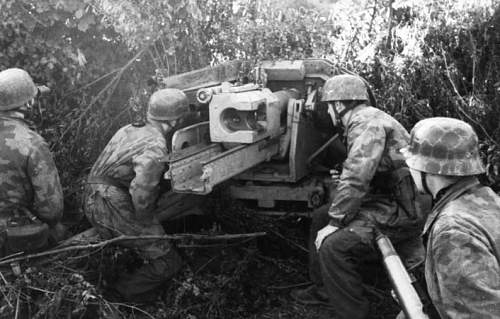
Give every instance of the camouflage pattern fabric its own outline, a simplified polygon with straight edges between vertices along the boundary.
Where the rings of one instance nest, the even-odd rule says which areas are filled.
[[[37,95],[38,90],[29,74],[24,70],[16,68],[11,68],[0,72],[0,110],[4,111],[8,110],[12,110],[26,103]]]
[[[408,166],[416,170],[433,174],[441,175],[462,176],[468,176],[482,174],[485,170],[479,154],[478,142],[478,138],[471,126],[463,121],[451,118],[441,117],[435,117],[422,120],[417,123],[411,132],[410,143],[408,147],[402,150],[407,160]]]
[[[28,127],[21,112],[0,112],[0,216],[8,217],[13,210],[22,211],[26,209],[45,223],[53,226],[62,218],[63,210],[63,195],[57,170],[47,144],[42,137]]]
[[[353,75],[347,74],[337,75],[332,77],[326,81],[322,90],[322,94],[321,101],[325,102],[330,101],[354,100],[365,101],[371,100],[367,90],[367,86],[361,77]]]
[[[425,270],[426,280],[430,296],[441,318],[498,318],[500,313],[500,198],[488,187],[481,186],[476,178],[470,177],[462,180],[439,195],[439,199],[427,221],[423,232],[427,238],[427,252]]]
[[[161,225],[153,214],[159,194],[159,186],[165,167],[164,161],[167,156],[166,141],[160,130],[151,124],[140,127],[129,125],[122,128],[112,137],[92,168],[89,176],[110,177],[123,187],[117,185],[95,184],[88,184],[85,191],[85,213],[88,219],[104,238],[108,238],[121,235],[161,235],[165,234]],[[137,241],[128,244],[138,248],[144,258],[153,259],[163,255],[168,251],[169,245],[167,241]]]
[[[402,125],[389,115],[380,110],[363,104],[354,108],[346,124],[345,132],[348,155],[344,163],[339,183],[334,193],[329,213],[333,226],[344,226],[354,220],[363,220],[367,225],[376,226],[382,229],[385,233],[393,238],[409,236],[420,232],[424,217],[415,206],[419,204],[417,194],[405,163],[405,159],[399,150],[408,145],[409,135]],[[402,196],[403,203],[396,196]],[[413,230],[407,233],[404,228]],[[406,172],[403,176],[399,172]],[[407,209],[402,208],[407,205]]]

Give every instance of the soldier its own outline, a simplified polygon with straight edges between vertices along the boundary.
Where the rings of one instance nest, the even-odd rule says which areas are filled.
[[[470,125],[457,119],[438,117],[423,120],[417,123],[411,132],[410,145],[401,151],[405,154],[410,171],[419,191],[431,194],[433,198],[432,212],[428,217],[424,227],[424,237],[427,243],[426,250],[425,275],[429,294],[441,318],[498,318],[500,313],[500,197],[489,188],[480,184],[476,176],[485,172],[479,155],[478,138]]]
[[[111,139],[91,169],[86,186],[85,213],[88,219],[104,239],[122,235],[136,236],[147,235],[165,235],[164,230],[154,213],[159,196],[160,184],[165,168],[165,160],[168,154],[166,136],[176,128],[188,109],[188,100],[182,91],[175,89],[163,89],[154,93],[150,99],[147,114],[147,123],[141,126],[128,125],[120,129]],[[145,262],[142,266],[133,273],[123,275],[114,286],[115,290],[127,299],[136,298],[157,287],[177,273],[182,264],[182,260],[174,248],[166,240],[141,240],[122,243],[136,249]]]
[[[38,93],[38,89],[31,77],[26,71],[16,68],[12,68],[0,72],[0,256],[20,251],[32,251],[42,249],[47,245],[50,232],[57,238],[64,228],[60,223],[63,213],[63,195],[57,170],[47,144],[41,136],[29,128],[24,115],[32,105]]]
[[[423,218],[416,206],[416,192],[403,156],[398,151],[409,142],[409,135],[402,125],[393,118],[382,111],[367,104],[370,99],[367,86],[361,78],[351,75],[339,75],[331,78],[325,83],[322,94],[322,101],[328,103],[329,113],[335,126],[343,126],[346,140],[347,156],[332,199],[331,206],[319,210],[314,213],[311,227],[310,250],[310,276],[314,285],[305,289],[292,292],[292,297],[298,301],[307,304],[325,304],[333,308],[338,318],[367,318],[369,310],[369,303],[363,295],[364,291],[358,266],[365,262],[380,259],[375,242],[375,228],[388,235],[395,244],[406,245],[406,249],[398,249],[407,258],[414,257],[413,263],[423,260],[423,247],[419,236]]]

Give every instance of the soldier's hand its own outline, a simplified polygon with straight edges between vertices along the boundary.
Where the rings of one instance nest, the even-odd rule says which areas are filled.
[[[332,234],[340,228],[337,227],[332,225],[328,225],[321,229],[317,232],[317,236],[315,242],[316,249],[319,251],[320,247],[325,238]]]

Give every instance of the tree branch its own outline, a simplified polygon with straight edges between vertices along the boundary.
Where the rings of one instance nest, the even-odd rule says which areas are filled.
[[[0,262],[0,266],[10,265],[11,263],[31,259],[72,251],[76,251],[101,248],[107,245],[113,244],[118,242],[134,240],[179,240],[184,239],[217,241],[218,240],[229,240],[247,238],[252,238],[266,236],[266,232],[258,232],[254,233],[238,234],[214,235],[183,234],[169,235],[162,235],[160,236],[156,235],[134,236],[120,236],[107,240],[92,244],[70,246],[46,251],[39,253],[22,256],[4,260]]]
[[[441,45],[441,53],[445,66],[447,77],[456,95],[459,99],[459,100],[463,105],[468,106],[468,104],[460,94],[456,86],[451,77],[451,73],[450,73],[446,57],[446,53]],[[488,133],[484,127],[477,121],[467,114],[460,105],[457,105],[457,108],[462,115],[465,117],[472,123],[473,123],[481,129],[483,133],[486,137],[488,139],[493,143],[498,146],[500,146]]]
[[[115,89],[124,72],[144,53],[146,49],[142,49],[130,60],[121,68],[116,76],[96,95],[85,109],[78,118],[74,119],[66,128],[61,135],[57,143],[61,142],[68,132],[73,128],[75,124],[82,120],[84,116],[86,116],[90,111],[93,105],[103,96],[106,91],[111,88]],[[113,92],[109,93],[112,94]]]
[[[103,79],[111,75],[120,71],[121,69],[120,67],[109,72],[90,82],[80,87],[69,92],[60,98],[61,101],[68,97],[68,96],[72,95],[77,92],[81,91],[93,85]]]

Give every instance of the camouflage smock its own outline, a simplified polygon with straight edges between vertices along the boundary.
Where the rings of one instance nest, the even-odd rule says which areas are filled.
[[[41,220],[50,225],[54,225],[62,218],[63,210],[63,195],[57,170],[47,144],[41,136],[29,128],[20,112],[0,112],[0,213],[7,213],[14,208],[27,209]]]
[[[86,216],[101,235],[106,238],[122,235],[138,236],[143,235],[161,235],[165,233],[160,223],[153,214],[159,194],[160,189],[159,185],[165,168],[165,160],[167,156],[167,150],[165,138],[159,129],[151,124],[146,124],[145,126],[137,127],[130,125],[121,128],[111,139],[94,164],[89,175],[89,182],[94,177],[111,177],[115,183],[89,183],[86,188],[85,203],[84,207]],[[129,245],[138,248],[143,257],[153,259],[165,254],[169,247],[167,243],[137,241]]]
[[[344,162],[339,182],[333,195],[332,202],[329,212],[331,219],[330,224],[337,226],[344,226],[355,220],[363,221],[368,225],[380,227],[387,234],[393,238],[404,237],[419,233],[423,222],[423,216],[417,213],[416,204],[417,195],[403,156],[399,151],[409,143],[409,135],[405,128],[396,120],[382,111],[373,107],[362,104],[354,108],[345,126],[345,132],[347,152],[347,158]],[[404,203],[394,195],[402,196]],[[402,231],[406,228],[413,230],[410,232]]]
[[[424,230],[424,237],[427,237],[427,246],[425,270],[426,280],[429,293],[434,305],[442,318],[500,318],[500,197],[493,192],[489,187],[481,186],[476,178],[470,177],[464,179],[447,189],[441,194],[437,194],[439,199],[427,220]]]

